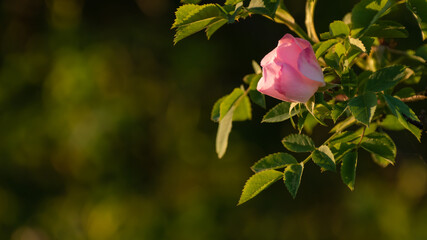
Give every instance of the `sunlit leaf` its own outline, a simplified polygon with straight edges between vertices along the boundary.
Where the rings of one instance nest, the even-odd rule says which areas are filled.
[[[309,137],[303,134],[292,134],[285,137],[282,141],[283,145],[289,150],[295,152],[310,152],[314,150],[315,150],[315,145],[312,139]]]
[[[271,154],[261,159],[252,166],[251,168],[254,172],[258,172],[266,170],[282,168],[290,164],[293,164],[298,163],[296,159],[291,155],[287,153],[274,153],[276,154]]]
[[[322,170],[336,171],[335,161],[333,153],[331,151],[328,146],[324,145],[322,145],[312,153],[312,156],[313,162],[323,169]]]
[[[356,175],[357,159],[358,155],[356,151],[352,151],[345,154],[342,159],[341,174],[342,181],[353,191],[354,189]]]
[[[257,195],[262,191],[268,187],[279,179],[283,176],[283,173],[275,170],[266,170],[254,174],[253,176],[248,179],[243,189],[238,205],[240,205],[251,199]]]
[[[295,199],[297,193],[299,188],[303,171],[304,167],[302,163],[300,164],[296,163],[298,164],[292,164],[287,166],[284,172],[283,178],[286,186],[289,192],[294,199]]]

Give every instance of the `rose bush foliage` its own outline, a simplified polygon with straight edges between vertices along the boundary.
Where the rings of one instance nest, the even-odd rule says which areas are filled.
[[[317,0],[306,0],[306,31],[299,25],[285,7],[286,1],[268,0],[226,0],[224,5],[216,4],[193,4],[201,1],[183,1],[185,4],[177,9],[175,22],[172,27],[176,29],[175,44],[184,38],[202,30],[206,32],[208,38],[227,23],[232,23],[256,14],[261,15],[279,24],[283,24],[300,38],[295,38],[288,33],[280,40],[277,47],[263,58],[260,66],[253,60],[254,73],[246,75],[243,79],[245,84],[218,100],[214,105],[210,118],[218,124],[216,148],[219,158],[223,157],[226,151],[233,122],[252,119],[252,102],[266,109],[265,94],[283,101],[269,110],[262,119],[262,123],[273,123],[289,120],[294,128],[296,133],[284,137],[281,144],[289,151],[271,154],[257,161],[251,168],[255,174],[246,181],[239,204],[246,202],[275,182],[282,178],[291,195],[295,198],[300,184],[305,165],[311,160],[323,171],[339,171],[344,184],[353,190],[355,185],[356,171],[359,151],[366,151],[371,154],[373,161],[383,167],[395,163],[397,150],[394,142],[386,132],[407,130],[420,142],[424,127],[417,114],[405,103],[415,101],[423,101],[427,99],[425,91],[416,93],[415,89],[424,83],[422,79],[426,72],[427,43],[414,50],[403,51],[388,43],[394,38],[408,38],[408,32],[403,25],[393,20],[386,20],[382,18],[397,9],[404,8],[412,14],[420,27],[422,40],[427,40],[427,11],[427,0],[362,0],[341,20],[337,20],[330,23],[328,32],[317,34],[313,20],[314,11]],[[316,125],[329,127],[331,135],[322,143],[315,143],[308,135]],[[292,153],[307,153],[305,159],[299,160]]]

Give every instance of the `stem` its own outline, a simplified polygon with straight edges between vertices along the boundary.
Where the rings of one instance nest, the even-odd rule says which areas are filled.
[[[427,98],[427,96],[423,95],[416,95],[409,97],[400,99],[401,101],[406,102],[412,102],[426,100]]]
[[[365,134],[366,129],[366,125],[363,129],[360,139],[357,145],[357,149],[359,147],[362,141]]]
[[[303,165],[304,165],[311,159],[312,155],[310,154],[306,159],[302,161]]]
[[[285,24],[288,28],[294,32],[300,37],[309,41],[310,41],[311,44],[313,44],[313,41],[301,27],[296,23],[294,18],[286,11],[282,9],[279,8],[276,12],[274,20],[279,23]]]
[[[427,65],[427,61],[424,59],[418,56],[410,54],[405,51],[398,50],[387,47],[387,49],[390,53],[394,53],[395,54],[404,56],[416,61],[417,61],[425,65]]]
[[[317,35],[315,28],[313,19],[314,17],[314,11],[317,0],[307,0],[306,3],[306,14],[305,23],[307,30],[308,35],[312,41],[316,43],[320,41]]]

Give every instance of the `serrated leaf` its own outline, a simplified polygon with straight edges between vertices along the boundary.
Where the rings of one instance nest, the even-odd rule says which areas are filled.
[[[392,139],[385,133],[374,132],[365,136],[364,137],[361,144],[361,147],[370,152],[386,159],[393,162],[394,164],[396,153],[396,147]]]
[[[413,14],[416,19],[421,30],[422,35],[422,39],[425,40],[427,39],[427,1],[423,0],[408,0],[406,1],[407,7]]]
[[[366,53],[369,54],[370,54],[371,49],[373,44],[374,44],[375,40],[375,38],[369,37],[364,37],[360,38],[360,39],[365,47],[366,49]]]
[[[331,147],[330,148],[334,156],[336,162],[340,161],[343,156],[349,152],[356,148],[357,145],[353,143],[341,142],[337,144],[336,144]]]
[[[297,193],[299,188],[303,171],[304,167],[304,166],[301,162],[300,164],[296,163],[298,164],[292,164],[287,166],[284,172],[283,177],[285,185],[287,188],[292,197],[295,199]]]
[[[344,22],[340,21],[335,21],[331,23],[330,22],[329,28],[330,30],[330,34],[335,37],[336,36],[348,36],[350,32],[350,30],[348,26]]]
[[[222,19],[226,18],[225,14],[221,10],[221,9],[218,5],[212,4],[199,5],[191,4],[181,6],[176,13],[176,18],[172,28],[177,28],[174,40],[174,44],[186,37],[191,35],[206,28],[212,27],[208,30],[207,34],[209,38],[218,28],[218,22]]]
[[[192,14],[192,12],[197,10],[200,9],[200,6],[195,4],[187,4],[179,7],[175,13],[175,20],[172,26],[172,28],[175,28],[183,24],[186,17],[188,17],[188,15]]]
[[[349,70],[343,73],[342,76],[341,81],[344,93],[345,93],[348,98],[352,98],[356,93],[358,83],[357,80],[357,76],[353,70],[354,69],[349,69]]]
[[[275,170],[266,170],[264,171],[258,172],[248,179],[243,189],[238,205],[240,205],[251,199],[257,195],[262,191],[268,187],[279,179],[284,175],[280,172]]]
[[[336,171],[335,161],[333,153],[331,151],[328,146],[324,145],[322,145],[312,153],[312,156],[313,162],[323,169],[322,170]]]
[[[353,141],[359,138],[360,136],[361,135],[354,131],[345,131],[338,134],[337,134],[329,140],[330,145],[334,145],[338,143],[343,143],[347,142],[348,143]]]
[[[291,113],[292,114],[289,114],[289,110],[291,106],[291,103],[287,102],[283,102],[278,104],[267,112],[267,114],[263,117],[262,122],[266,122],[268,123],[279,122],[284,121],[295,115],[299,113],[299,109],[294,108]]]
[[[276,154],[271,154],[261,159],[254,164],[251,168],[254,172],[258,172],[266,170],[282,168],[290,164],[293,164],[298,163],[296,159],[291,155],[287,153],[274,153]]]
[[[334,105],[332,110],[331,113],[332,120],[333,120],[335,124],[336,122],[340,116],[344,113],[347,108],[347,101],[343,102],[338,102]]]
[[[309,137],[303,134],[291,134],[286,137],[282,140],[282,144],[289,150],[295,152],[310,152],[314,150],[315,150],[315,145],[312,139]]]
[[[258,14],[266,15],[274,19],[275,13],[279,5],[280,1],[276,0],[251,0],[247,8],[248,8],[249,11],[253,13]]]
[[[209,40],[214,33],[220,28],[228,22],[228,21],[229,20],[220,18],[221,19],[219,19],[212,23],[208,26],[207,25],[206,31],[206,35],[208,39]]]
[[[211,17],[213,18],[209,18],[201,20],[184,25],[177,28],[177,31],[174,38],[174,44],[176,44],[181,40],[187,37],[204,29],[213,23],[214,23],[222,18],[216,17]]]
[[[362,123],[367,126],[369,126],[369,124],[375,112],[377,104],[377,99],[375,93],[369,92],[365,92],[365,93],[354,98],[349,101],[348,104],[351,113],[352,113],[356,120]]]
[[[358,39],[350,37],[349,38],[349,43],[353,46],[359,49],[360,51],[365,52],[366,52],[366,49],[362,41]]]
[[[389,13],[390,8],[393,6],[394,2],[393,0],[363,0],[355,5],[352,11],[352,18],[351,16],[352,24],[352,36],[356,36],[363,35],[364,31],[370,28],[370,26],[374,24],[382,17]]]
[[[354,189],[356,174],[357,161],[358,155],[356,151],[351,151],[344,155],[342,159],[341,174],[342,181],[349,187],[352,192]]]
[[[250,101],[248,96],[243,96],[243,98],[238,101],[240,101],[238,105],[237,105],[233,115],[233,121],[241,121],[250,120],[252,117],[252,111]]]
[[[338,40],[336,39],[331,39],[320,43],[319,47],[317,49],[315,54],[317,59],[318,58],[322,56],[322,55],[337,43],[338,43]]]
[[[231,131],[232,126],[232,122],[234,110],[233,106],[227,113],[219,122],[219,124],[216,139],[216,152],[218,156],[218,158],[222,158],[224,155],[226,151],[228,143],[228,138]]]
[[[398,122],[404,127],[408,130],[420,141],[422,132],[422,129],[421,129],[411,123],[419,123],[419,119],[418,118],[415,114],[405,103],[398,99],[394,97],[387,95],[383,95],[384,99],[388,106],[392,114],[397,117]]]
[[[365,36],[371,37],[388,38],[407,38],[408,36],[408,32],[405,28],[404,26],[397,22],[388,20],[380,20],[373,24],[372,24],[370,28],[365,32]]]
[[[224,99],[220,104],[220,116],[219,120],[223,119],[224,117],[232,107],[235,102],[242,96],[244,95],[244,91],[243,90],[239,88],[235,88],[231,94],[227,95]]]

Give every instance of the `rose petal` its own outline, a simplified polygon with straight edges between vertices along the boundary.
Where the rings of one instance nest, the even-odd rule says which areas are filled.
[[[288,34],[287,34],[279,41],[279,45],[276,49],[276,61],[281,63],[285,63],[290,65],[297,69],[297,62],[300,54],[303,49],[298,44],[296,40],[292,35]]]
[[[269,96],[279,99],[283,101],[290,101],[290,99],[279,93],[276,89],[274,85],[276,83],[275,79],[280,78],[279,73],[281,72],[282,68],[279,66],[273,63],[269,68],[268,66],[263,68],[263,76],[259,81],[257,86],[257,90],[262,93]]]
[[[277,91],[282,95],[282,98],[287,98],[293,102],[307,102],[313,95],[317,90],[319,86],[318,83],[307,78],[302,75],[294,68],[290,64],[283,64],[280,77],[275,79],[275,83],[274,86]]]
[[[310,45],[310,47],[303,50],[300,54],[298,60],[298,71],[306,77],[314,81],[318,82],[319,86],[324,86],[325,84],[323,74],[321,69],[318,63],[314,53],[311,47]]]
[[[269,53],[261,60],[261,64],[259,64],[263,67],[268,64],[272,62],[276,56],[276,48]]]

